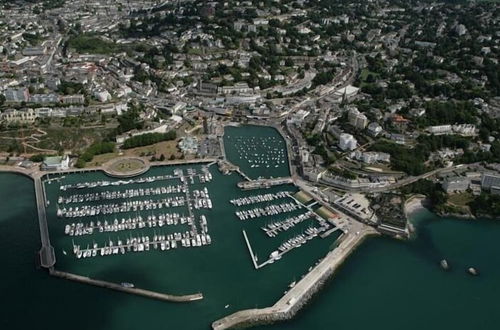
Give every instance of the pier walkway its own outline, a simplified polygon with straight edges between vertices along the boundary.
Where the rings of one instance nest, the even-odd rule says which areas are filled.
[[[332,251],[316,266],[292,288],[277,302],[272,306],[267,308],[243,310],[227,316],[212,323],[213,330],[223,330],[233,328],[248,326],[257,323],[270,323],[276,321],[286,320],[292,318],[295,314],[334,272],[365,238],[371,235],[377,234],[376,230],[366,225],[362,230],[356,233],[345,234],[344,238],[337,248]]]

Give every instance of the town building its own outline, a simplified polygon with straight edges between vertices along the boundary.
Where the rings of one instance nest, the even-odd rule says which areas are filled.
[[[357,140],[351,135],[346,133],[342,133],[340,136],[339,142],[339,146],[342,150],[346,151],[347,150],[352,150],[356,149],[357,145]]]
[[[481,186],[482,190],[497,194],[500,193],[500,175],[498,174],[492,174],[484,173],[481,180]]]
[[[357,108],[353,108],[349,110],[348,115],[348,120],[350,124],[351,125],[358,129],[364,129],[368,125],[368,121],[367,117],[363,113],[359,112]]]
[[[56,156],[46,157],[43,162],[41,166],[41,170],[45,171],[58,170],[67,170],[69,167],[69,158],[67,155],[63,157],[61,156]]]
[[[372,164],[378,162],[390,162],[390,154],[381,152],[367,152],[355,151],[349,156],[354,159],[361,161],[368,164]]]
[[[368,134],[369,134],[374,137],[378,136],[382,131],[383,130],[381,126],[376,122],[373,122],[369,124],[367,128]]]
[[[84,104],[85,100],[84,95],[78,94],[74,94],[76,95],[70,95],[62,96],[61,98],[61,102],[64,104]]]
[[[36,120],[37,116],[36,111],[30,108],[26,108],[28,109],[23,109],[19,110],[15,109],[9,109],[2,113],[1,112],[0,118],[5,121],[9,123],[16,123],[23,124],[32,123]]]
[[[9,102],[28,102],[29,100],[29,92],[27,88],[7,88],[4,93],[6,101]]]
[[[452,176],[454,177],[449,177],[444,179],[441,185],[444,191],[449,194],[450,193],[457,193],[464,192],[469,188],[470,184],[470,178],[461,176]]]

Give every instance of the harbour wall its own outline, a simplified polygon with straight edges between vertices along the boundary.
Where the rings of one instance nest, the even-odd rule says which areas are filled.
[[[203,295],[199,293],[187,295],[173,295],[160,293],[142,289],[129,287],[114,283],[100,280],[92,279],[91,278],[74,274],[55,270],[52,267],[49,271],[50,275],[61,278],[71,280],[82,283],[96,286],[110,289],[127,293],[155,299],[164,301],[175,302],[190,302],[203,299]]]
[[[327,256],[317,265],[279,300],[272,306],[267,308],[243,310],[227,316],[212,323],[213,330],[222,330],[236,328],[244,328],[259,324],[265,324],[292,319],[296,314],[326,282],[344,261],[368,236],[378,234],[372,227],[367,227],[358,234],[349,234],[344,236],[337,248],[327,254]]]

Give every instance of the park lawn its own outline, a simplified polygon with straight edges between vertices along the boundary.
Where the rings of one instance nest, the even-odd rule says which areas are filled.
[[[152,145],[134,148],[128,149],[123,151],[123,154],[127,156],[135,156],[139,157],[148,156],[154,156],[158,159],[162,154],[165,156],[165,160],[169,160],[172,155],[177,159],[181,158],[183,154],[178,150],[177,146],[179,139],[171,141],[163,141]]]
[[[94,156],[93,160],[87,163],[85,167],[90,167],[99,166],[115,158],[128,156],[133,157],[145,157],[150,158],[154,155],[157,160],[163,154],[166,161],[170,159],[172,155],[177,159],[181,159],[184,154],[178,150],[177,146],[179,139],[171,141],[164,141],[151,145],[128,149],[120,151],[121,152],[108,153]],[[194,155],[188,155],[184,157],[187,160],[194,159]]]
[[[119,157],[119,154],[116,152],[112,152],[114,153],[108,153],[104,154],[96,155],[93,157],[92,161],[86,163],[85,167],[95,167],[100,166],[105,163],[117,157]]]

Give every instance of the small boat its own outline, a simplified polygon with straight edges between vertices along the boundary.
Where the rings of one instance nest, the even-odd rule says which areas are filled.
[[[449,269],[449,265],[446,259],[444,259],[440,261],[441,268],[445,270],[448,270]]]
[[[122,286],[126,288],[134,288],[134,284],[126,282],[122,282],[124,283],[121,283],[121,287]]]
[[[228,303],[227,306],[226,304],[224,308],[227,309],[230,305]]]
[[[469,269],[467,270],[469,274],[475,276],[479,275],[479,272],[473,267],[469,267],[471,268],[467,268]]]

